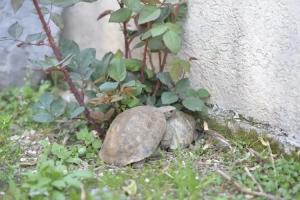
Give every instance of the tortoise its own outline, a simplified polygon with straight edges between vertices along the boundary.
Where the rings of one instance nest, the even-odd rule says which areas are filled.
[[[180,111],[176,111],[176,108],[172,106],[165,106],[158,108],[150,106],[140,106],[126,110],[118,115],[111,124],[108,130],[99,154],[101,159],[108,164],[121,167],[133,163],[141,161],[150,156],[158,149],[161,143],[163,149],[179,147],[184,147],[191,143],[193,136],[192,129],[195,128],[195,122],[188,122],[195,120],[191,117],[186,115]],[[185,135],[179,131],[175,131],[178,126],[181,131],[190,130],[188,134]],[[183,124],[187,125],[178,125],[178,122]]]
[[[180,148],[184,148],[189,147],[192,142],[197,139],[198,133],[196,130],[196,122],[194,118],[192,116],[185,113],[181,111],[176,111],[172,116],[167,119],[167,127],[166,132],[161,142],[160,146],[162,149],[173,150]]]

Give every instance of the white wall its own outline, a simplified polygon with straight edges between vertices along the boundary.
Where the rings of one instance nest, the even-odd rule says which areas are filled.
[[[188,21],[185,26],[186,30],[183,54],[192,55],[200,59],[193,65],[191,78],[195,87],[203,86],[211,90],[213,102],[223,109],[233,110],[246,116],[252,117],[275,127],[282,128],[289,136],[288,141],[300,146],[300,39],[300,0],[216,0],[212,1],[200,0],[190,0]]]
[[[300,147],[300,21],[300,0],[189,0],[189,12],[185,27],[184,44],[182,55],[187,57],[191,56],[199,58],[193,62],[191,77],[194,87],[205,87],[212,93],[212,102],[225,110],[233,110],[247,117],[252,117],[257,121],[270,124],[274,128],[288,135],[287,141]],[[95,21],[100,12],[108,8],[115,1],[107,0],[101,0],[96,3],[88,4],[81,3],[67,10],[65,16],[67,30],[64,35],[77,41],[83,47],[96,47],[99,56],[109,50],[115,50],[123,46],[122,36],[118,25],[103,23],[109,19],[103,19],[101,23]]]

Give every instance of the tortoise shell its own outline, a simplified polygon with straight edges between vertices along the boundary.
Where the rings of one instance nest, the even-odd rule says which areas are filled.
[[[112,165],[119,166],[125,166],[131,163],[137,162],[142,160],[150,156],[158,147],[166,131],[166,120],[164,114],[155,107],[147,106],[139,106],[134,108],[127,110],[117,116],[111,124],[109,128],[100,151],[100,158],[105,162]]]
[[[167,149],[174,150],[179,148],[183,148],[187,147],[194,141],[195,137],[196,122],[194,118],[191,116],[180,111],[176,111],[175,115],[168,119],[167,122],[167,127],[166,132],[161,142],[161,148],[163,149]]]

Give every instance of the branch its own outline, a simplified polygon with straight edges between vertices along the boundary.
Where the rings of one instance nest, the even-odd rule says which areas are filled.
[[[127,22],[123,22],[123,33],[124,37],[125,53],[125,57],[126,59],[129,58],[129,51],[130,51],[129,47],[128,34],[127,26]]]
[[[163,59],[161,62],[161,52],[159,52],[159,65],[160,69],[159,67],[159,72],[163,72],[166,65],[166,63],[168,55],[168,52],[165,48],[164,53]],[[157,80],[156,83],[155,88],[153,94],[153,96],[156,96],[161,86],[161,84],[160,80]]]
[[[94,120],[92,119],[90,115],[90,111],[88,109],[85,105],[84,100],[84,95],[79,92],[71,78],[69,73],[64,67],[60,66],[54,68],[52,68],[47,72],[55,71],[59,71],[63,73],[64,78],[77,101],[79,105],[85,107],[84,113],[87,120],[89,124],[94,125],[96,124]],[[50,46],[53,52],[53,53],[58,61],[61,61],[63,58],[59,48],[58,47],[55,42],[54,37],[53,37],[50,29],[42,13],[41,9],[39,5],[38,0],[32,0],[40,21],[45,32]],[[99,128],[98,131],[100,131]]]
[[[146,64],[147,56],[148,42],[148,38],[145,43],[143,55],[143,59],[141,68],[141,72],[140,79],[142,83],[145,81],[145,72]]]

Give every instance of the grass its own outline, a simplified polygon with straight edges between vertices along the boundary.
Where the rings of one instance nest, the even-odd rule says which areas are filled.
[[[151,159],[141,168],[135,169],[130,166],[123,168],[115,168],[105,165],[97,156],[97,145],[92,144],[91,135],[83,128],[81,132],[81,140],[76,138],[76,134],[72,134],[67,145],[61,146],[53,143],[61,144],[61,137],[54,137],[51,144],[44,144],[44,151],[35,167],[20,167],[20,159],[24,153],[17,140],[10,140],[13,135],[22,135],[25,130],[33,129],[42,133],[54,132],[58,125],[39,125],[31,121],[31,105],[43,91],[47,90],[49,86],[43,86],[37,92],[28,87],[17,89],[8,90],[0,93],[0,152],[0,192],[0,199],[76,199],[191,199],[266,199],[263,197],[255,196],[243,193],[234,186],[231,182],[224,179],[217,170],[222,171],[229,175],[242,187],[256,191],[261,187],[264,193],[286,199],[300,199],[300,163],[297,155],[289,156],[284,154],[280,146],[274,141],[264,136],[262,141],[255,132],[249,132],[241,130],[237,133],[233,133],[226,127],[220,125],[214,121],[209,122],[210,128],[217,131],[230,141],[233,150],[225,150],[213,148],[204,149],[206,141],[199,142],[191,149],[178,150],[174,152],[162,152],[160,158]],[[264,143],[267,140],[270,145],[270,150]],[[276,154],[272,160],[270,154],[271,149],[271,153]],[[251,176],[247,172],[248,168]]]

